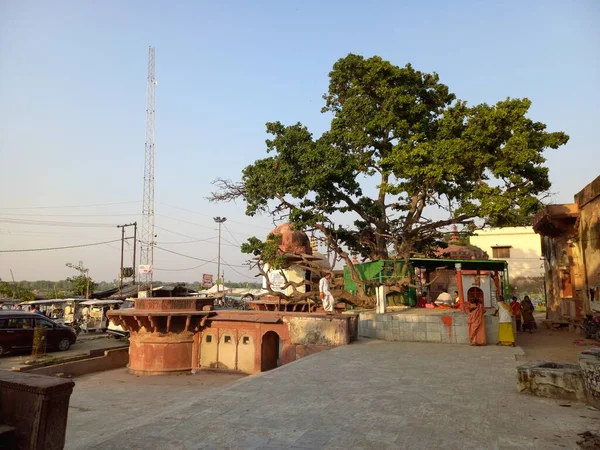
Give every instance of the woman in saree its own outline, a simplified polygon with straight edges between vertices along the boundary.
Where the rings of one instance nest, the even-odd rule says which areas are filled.
[[[522,329],[524,331],[528,330],[531,334],[535,328],[537,330],[537,325],[534,318],[533,314],[534,310],[534,306],[530,299],[530,297],[526,295],[523,299],[521,306],[521,311],[523,322]]]
[[[482,302],[478,299],[474,297],[472,303],[468,304],[470,311],[467,319],[470,343],[473,346],[485,346],[487,343],[486,339],[485,320],[484,314],[486,313]]]
[[[513,323],[512,321],[513,313],[509,305],[508,306],[501,295],[498,301],[498,308],[496,312],[499,316],[499,341],[497,345],[515,346],[515,338],[513,328]]]

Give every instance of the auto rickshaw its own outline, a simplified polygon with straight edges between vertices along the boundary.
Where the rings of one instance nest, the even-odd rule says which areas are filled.
[[[106,311],[117,308],[123,303],[121,300],[86,300],[79,303],[79,309],[78,313],[80,314],[86,306],[89,310],[87,325],[87,331],[100,331],[104,332],[108,327],[109,321],[106,315]],[[81,328],[86,329],[85,325]]]

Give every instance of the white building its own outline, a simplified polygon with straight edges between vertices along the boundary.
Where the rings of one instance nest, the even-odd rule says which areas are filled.
[[[540,277],[544,275],[543,262],[541,251],[541,244],[540,237],[534,231],[532,227],[506,227],[504,228],[491,228],[478,231],[470,240],[471,244],[480,248],[487,253],[490,259],[506,260],[509,264],[508,268],[511,279],[517,277]]]

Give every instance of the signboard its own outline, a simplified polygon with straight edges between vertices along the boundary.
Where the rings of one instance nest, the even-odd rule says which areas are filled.
[[[149,274],[153,273],[153,269],[152,265],[139,265],[139,274],[142,275]]]
[[[285,283],[285,279],[280,271],[269,271],[268,275],[270,283],[271,288],[273,291],[280,292],[284,292],[284,291],[283,287]]]
[[[202,287],[206,289],[212,287],[213,283],[213,275],[211,274],[203,274],[202,277]]]

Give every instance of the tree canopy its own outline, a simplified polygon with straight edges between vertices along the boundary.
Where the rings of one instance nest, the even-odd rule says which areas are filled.
[[[317,230],[332,250],[352,268],[351,254],[357,254],[364,260],[386,259],[391,256],[406,259],[415,254],[426,254],[439,245],[445,227],[455,224],[461,226],[507,226],[527,224],[534,213],[538,211],[551,186],[543,152],[548,148],[555,149],[569,141],[565,132],[547,132],[546,125],[526,117],[532,102],[525,98],[507,98],[492,105],[482,104],[471,106],[459,99],[440,80],[438,74],[420,72],[409,65],[399,67],[377,56],[369,58],[350,54],[335,63],[329,75],[329,87],[322,112],[332,114],[330,129],[317,138],[301,123],[285,125],[280,122],[267,122],[266,129],[270,137],[266,142],[268,155],[243,169],[241,181],[216,179],[217,190],[211,197],[215,202],[244,199],[248,216],[265,213],[305,230]],[[255,238],[243,247],[246,253],[260,253],[265,244]]]

